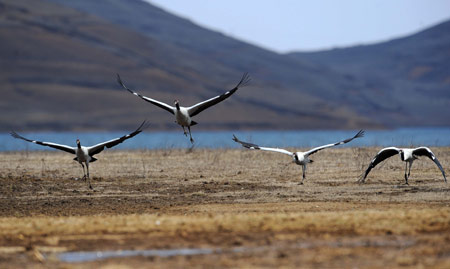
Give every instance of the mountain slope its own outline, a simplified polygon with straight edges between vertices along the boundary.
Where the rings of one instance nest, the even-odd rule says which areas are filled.
[[[411,116],[411,125],[417,124],[430,125],[449,125],[450,101],[450,20],[408,37],[396,39],[388,42],[373,45],[361,46],[310,53],[292,53],[288,55],[301,61],[308,61],[328,67],[349,77],[364,80],[366,85],[381,94],[389,93],[399,106],[407,108]]]
[[[187,80],[194,81],[196,76],[181,79],[176,76],[164,79],[158,72],[168,68],[165,58],[161,59],[158,55],[165,55],[166,48],[154,40],[114,27],[102,20],[70,9],[64,8],[42,1],[1,1],[1,8],[9,15],[1,18],[0,36],[2,37],[0,48],[2,75],[2,110],[9,112],[1,115],[2,129],[18,128],[23,129],[63,129],[107,127],[111,128],[128,120],[127,113],[116,110],[124,102],[124,107],[133,107],[132,100],[123,98],[123,92],[115,91],[106,93],[98,90],[118,88],[115,82],[115,73],[121,69],[128,69],[142,76],[147,76],[158,81],[164,86],[168,80],[173,84],[185,85]],[[175,72],[184,72],[178,67],[169,67]],[[112,121],[104,120],[113,115],[116,118]],[[135,121],[139,122],[144,116],[138,116]]]
[[[172,15],[161,9],[139,0],[130,0],[125,4],[120,0],[110,0],[96,1],[82,0],[76,1],[52,0],[98,16],[129,29],[185,49],[199,56],[212,60],[233,69],[242,71],[251,70],[253,75],[259,80],[268,80],[286,88],[284,104],[289,107],[305,107],[307,111],[313,111],[324,105],[313,105],[309,102],[293,103],[289,100],[297,100],[288,96],[293,92],[300,92],[304,98],[312,97],[325,102],[325,106],[335,109],[344,108],[353,113],[370,119],[371,123],[394,127],[412,125],[447,125],[450,121],[438,111],[445,109],[446,103],[434,96],[429,96],[415,93],[417,87],[421,88],[420,82],[415,81],[412,85],[407,84],[393,89],[392,84],[396,85],[396,75],[392,74],[390,78],[381,78],[370,76],[378,69],[367,71],[363,74],[350,74],[332,65],[324,64],[311,58],[288,57],[247,44],[218,33],[200,27],[187,20]],[[396,61],[399,66],[413,57],[420,52],[416,48],[415,40],[409,40],[397,46],[405,51],[407,55],[397,55]],[[351,56],[356,61],[367,53],[376,55],[376,50],[367,52],[362,51]],[[446,46],[445,40],[440,43],[439,39],[436,44]],[[371,58],[369,62],[379,60],[376,56]],[[387,44],[379,44],[381,48],[391,45]],[[423,72],[420,67],[414,72]],[[417,112],[423,110],[428,111],[424,114]],[[359,66],[355,70],[365,70]],[[389,65],[383,69],[389,70]],[[295,59],[297,64],[290,60]],[[432,34],[428,38],[433,39]]]
[[[239,90],[233,97],[197,116],[195,129],[223,129],[256,128],[260,129],[377,128],[382,126],[433,125],[448,125],[448,118],[436,112],[445,110],[440,103],[432,103],[434,96],[419,96],[423,99],[404,98],[397,91],[383,90],[384,85],[391,85],[392,79],[379,79],[357,73],[344,72],[335,65],[325,63],[304,55],[281,55],[203,28],[140,0],[80,0],[74,1],[52,0],[0,0],[0,11],[6,16],[0,16],[0,78],[2,98],[0,102],[0,130],[28,130],[131,129],[144,118],[150,120],[153,129],[179,129],[170,114],[137,98],[120,88],[116,81],[116,73],[120,73],[125,83],[143,94],[171,104],[174,99],[179,99],[182,105],[190,105],[221,93],[235,85],[244,72],[249,72],[252,78],[250,86]],[[432,121],[425,121],[420,112],[425,107],[421,102],[432,104],[426,113],[435,115]]]
[[[4,132],[11,129],[28,130],[120,129],[133,127],[144,118],[148,118],[154,129],[180,128],[173,122],[171,115],[123,91],[116,83],[116,72],[120,73],[127,84],[145,94],[169,103],[178,98],[184,105],[190,105],[221,93],[235,85],[241,76],[243,71],[195,52],[112,23],[91,13],[81,12],[68,6],[41,0],[1,0],[0,7],[7,16],[0,17],[0,37],[5,41],[0,44],[0,67],[3,71],[0,80],[3,98],[0,103],[3,112],[0,118],[0,127]],[[245,68],[254,77],[251,86],[241,90],[230,99],[199,115],[197,120],[200,124],[195,128],[287,128],[291,129],[306,128],[355,128],[372,125],[369,120],[359,116],[348,108],[333,106],[315,96],[286,87],[271,79],[260,80],[261,74]],[[297,61],[286,58],[288,62],[295,65]],[[108,1],[92,1],[106,5]],[[123,4],[129,1],[115,1]]]
[[[361,100],[358,95],[353,96],[337,93],[337,85],[347,85],[347,79],[336,73],[323,68],[318,68],[308,63],[302,63],[281,55],[226,36],[222,34],[200,27],[187,20],[180,18],[168,13],[161,9],[140,0],[104,0],[100,1],[80,0],[76,1],[50,0],[61,4],[75,8],[81,11],[96,15],[117,25],[169,44],[186,51],[202,59],[201,65],[192,63],[191,67],[200,73],[209,74],[221,82],[222,71],[215,69],[213,62],[232,71],[249,72],[255,80],[271,87],[283,87],[284,97],[276,96],[283,101],[278,104],[288,107],[292,112],[302,114],[314,114],[318,111],[317,107],[326,107],[334,111],[344,109],[350,111],[357,117],[354,109],[351,105]],[[324,96],[329,97],[324,100]],[[327,79],[323,79],[324,75]]]

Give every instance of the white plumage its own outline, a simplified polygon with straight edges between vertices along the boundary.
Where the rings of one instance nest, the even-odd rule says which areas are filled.
[[[425,156],[431,159],[438,167],[441,171],[445,182],[447,182],[445,173],[440,163],[431,150],[427,147],[409,148],[404,148],[388,147],[379,151],[373,159],[366,170],[363,176],[359,180],[359,182],[364,183],[367,176],[374,167],[381,162],[397,154],[399,154],[402,161],[406,162],[405,171],[405,184],[408,184],[408,180],[410,175],[412,163],[419,157],[417,156]],[[409,171],[408,168],[408,162],[409,164]]]
[[[302,185],[306,175],[306,168],[307,164],[313,162],[313,160],[309,159],[309,156],[323,149],[340,145],[347,143],[351,141],[356,138],[363,137],[365,131],[361,130],[353,137],[336,143],[321,146],[317,147],[305,152],[291,152],[284,149],[277,148],[261,147],[255,144],[250,143],[241,141],[235,136],[233,134],[233,140],[238,143],[239,143],[244,147],[249,149],[269,151],[281,153],[289,155],[293,158],[293,162],[297,164],[302,166],[302,170],[303,174],[301,183]]]
[[[245,86],[250,80],[248,73],[244,73],[241,79],[235,87],[231,90],[224,93],[220,95],[201,102],[189,107],[184,107],[180,106],[178,99],[174,101],[174,107],[167,104],[148,97],[142,95],[136,92],[129,89],[122,81],[119,75],[117,73],[117,80],[120,85],[125,89],[134,95],[139,97],[144,100],[165,110],[175,115],[175,119],[176,123],[182,126],[185,135],[187,135],[185,128],[187,126],[189,134],[191,143],[195,142],[192,137],[190,127],[197,124],[197,122],[193,121],[192,118],[204,110],[228,98],[241,87]]]
[[[131,138],[140,133],[146,127],[146,121],[144,121],[135,131],[119,138],[114,139],[91,146],[90,147],[82,146],[79,139],[76,140],[77,147],[72,147],[65,145],[48,142],[44,142],[35,140],[31,140],[23,137],[12,130],[11,135],[15,138],[21,139],[29,142],[44,146],[50,147],[70,153],[77,155],[74,160],[80,163],[83,169],[84,176],[83,177],[84,180],[88,180],[89,184],[89,188],[93,189],[90,182],[89,173],[89,164],[97,160],[97,159],[92,156],[101,152],[106,148],[110,148],[115,146],[130,138]],[[85,170],[84,163],[86,166],[87,174]]]

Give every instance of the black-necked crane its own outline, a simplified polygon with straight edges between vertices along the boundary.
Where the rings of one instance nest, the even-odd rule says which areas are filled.
[[[97,160],[93,156],[101,152],[106,148],[110,148],[115,146],[130,138],[131,138],[138,134],[147,127],[146,121],[144,121],[135,131],[129,134],[123,136],[119,138],[114,139],[91,146],[90,147],[82,146],[79,139],[76,140],[77,147],[73,147],[65,145],[28,139],[20,135],[13,131],[12,130],[11,135],[15,138],[21,139],[29,142],[44,146],[46,146],[60,150],[77,155],[74,160],[80,163],[83,169],[84,174],[83,178],[85,181],[88,180],[89,188],[92,189],[89,176],[89,164]],[[87,174],[85,170],[84,163],[86,166]]]
[[[332,147],[344,144],[349,142],[356,138],[363,137],[365,131],[361,130],[353,137],[333,144],[329,144],[317,147],[305,152],[291,152],[287,150],[278,148],[262,147],[255,144],[245,142],[241,141],[233,134],[233,140],[238,143],[239,143],[244,147],[249,149],[269,151],[281,153],[289,155],[293,158],[293,162],[298,165],[302,165],[302,180],[299,184],[303,184],[304,180],[306,176],[306,168],[307,164],[313,162],[309,157],[311,155],[321,150]]]
[[[410,175],[412,163],[419,157],[417,156],[425,156],[431,159],[438,167],[441,171],[445,182],[447,182],[446,178],[445,173],[440,163],[432,151],[428,147],[408,148],[404,148],[388,147],[379,151],[373,159],[366,170],[363,176],[359,180],[359,182],[364,183],[366,178],[369,173],[376,165],[385,160],[397,154],[399,154],[402,161],[406,162],[405,171],[405,184],[408,184],[408,180]],[[408,168],[408,163],[409,165],[409,171]]]
[[[125,86],[118,73],[117,76],[117,81],[124,89],[148,102],[161,108],[169,112],[175,116],[175,122],[181,126],[182,126],[185,135],[187,136],[187,131],[186,133],[185,127],[187,127],[190,138],[191,143],[195,142],[192,137],[190,127],[197,124],[197,122],[193,121],[192,118],[204,110],[221,102],[229,97],[234,93],[241,87],[245,86],[250,80],[248,73],[244,73],[241,79],[236,86],[232,89],[218,96],[209,99],[205,101],[201,102],[189,107],[185,107],[181,106],[178,100],[174,100],[174,107],[167,104],[148,97],[142,95],[132,90]]]

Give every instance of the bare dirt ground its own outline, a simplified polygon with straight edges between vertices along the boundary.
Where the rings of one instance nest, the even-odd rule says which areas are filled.
[[[313,154],[314,163],[308,166],[307,177],[304,185],[297,184],[301,178],[301,168],[292,163],[288,156],[242,149],[230,150],[202,150],[106,151],[97,156],[99,160],[91,165],[92,191],[88,189],[86,183],[75,178],[82,176],[81,166],[73,160],[70,154],[55,152],[24,152],[0,153],[0,267],[71,268],[85,267],[98,268],[138,268],[199,267],[204,268],[241,267],[396,268],[450,268],[450,184],[445,184],[439,170],[431,160],[422,158],[413,164],[409,186],[403,184],[404,163],[397,157],[391,158],[374,169],[369,175],[367,183],[360,185],[355,182],[380,148],[336,148]],[[213,250],[211,254],[166,257],[150,256],[139,256],[72,263],[61,261],[58,255],[69,251],[164,250],[181,248],[197,248]],[[432,148],[445,169],[450,167],[450,148]]]

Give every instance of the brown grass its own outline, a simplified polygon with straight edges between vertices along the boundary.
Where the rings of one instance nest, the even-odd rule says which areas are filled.
[[[395,156],[372,171],[366,184],[358,185],[356,181],[378,148],[342,148],[314,154],[315,162],[309,166],[305,185],[298,185],[301,175],[300,167],[292,164],[288,156],[245,150],[194,150],[188,154],[185,150],[133,151],[107,151],[99,155],[99,160],[91,165],[94,191],[90,191],[84,182],[72,180],[82,175],[81,167],[67,154],[55,152],[17,152],[0,154],[0,267],[20,267],[33,265],[39,267],[82,266],[165,267],[355,267],[368,268],[395,267],[422,267],[441,268],[450,266],[450,190],[433,162],[426,159],[416,161],[413,166],[409,187],[403,184],[403,163]],[[62,251],[140,249],[167,249],[185,247],[204,247],[231,250],[237,246],[247,248],[242,252],[226,251],[220,254],[166,258],[135,257],[78,264],[64,264],[57,260],[55,254]],[[435,148],[435,152],[445,169],[450,164],[450,148]]]

